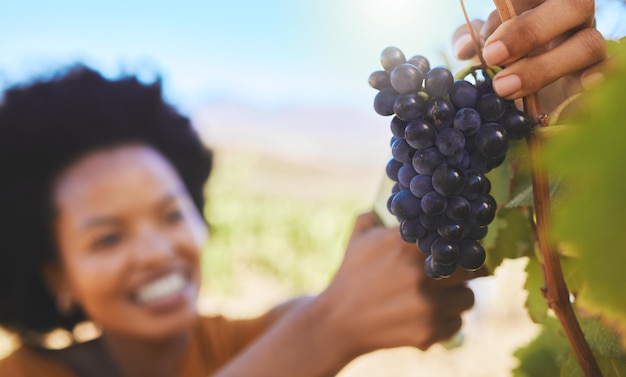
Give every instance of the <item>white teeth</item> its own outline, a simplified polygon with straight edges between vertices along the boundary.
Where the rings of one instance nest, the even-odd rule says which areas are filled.
[[[137,293],[137,298],[140,303],[146,304],[163,299],[169,296],[177,293],[184,288],[186,281],[182,275],[178,273],[170,274],[148,284],[140,289]]]

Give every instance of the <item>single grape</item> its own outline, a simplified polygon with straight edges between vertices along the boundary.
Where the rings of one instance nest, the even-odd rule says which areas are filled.
[[[430,231],[426,233],[426,234],[419,238],[417,244],[419,249],[422,253],[426,255],[430,255],[431,253],[431,248],[434,241],[440,237],[437,232],[433,231]]]
[[[446,157],[446,164],[457,168],[462,170],[469,169],[471,161],[469,152],[465,149],[463,149],[453,156]]]
[[[494,122],[501,118],[505,111],[506,110],[505,101],[495,93],[488,93],[481,96],[478,100],[475,107],[480,115],[483,122]]]
[[[417,174],[414,169],[412,165],[412,163],[406,163],[402,165],[398,171],[398,180],[400,184],[406,187],[410,187],[410,184],[412,180]]]
[[[477,270],[483,266],[485,262],[486,258],[486,253],[483,247],[477,241],[473,240],[462,240],[459,245],[459,252],[458,265],[466,270],[473,271]]]
[[[442,66],[431,68],[424,81],[424,88],[427,93],[432,97],[442,97],[446,96],[451,92],[454,85],[454,78],[450,70]]]
[[[430,100],[426,103],[425,108],[425,119],[426,119],[436,126],[440,128],[447,127],[452,125],[456,114],[456,111],[452,103],[447,100],[443,98],[438,97]]]
[[[421,55],[416,55],[412,57],[407,61],[407,62],[417,67],[422,75],[422,77],[426,77],[428,73],[430,70],[430,63],[428,59]]]
[[[478,151],[475,151],[470,154],[470,168],[484,174],[490,171],[489,167],[490,163],[488,158],[484,156]]]
[[[429,148],[423,149],[418,150],[414,153],[412,161],[414,169],[420,174],[431,175],[438,166],[444,163],[445,159],[443,155],[434,146]]]
[[[421,223],[418,218],[413,218],[415,219],[403,220],[401,221],[399,227],[400,233],[403,240],[408,243],[416,243],[419,238],[424,236],[427,232],[427,230]]]
[[[481,196],[481,197],[470,202],[470,214],[469,218],[470,222],[476,225],[481,226],[485,226],[490,224],[493,220],[495,218],[496,210],[495,200],[489,196]]]
[[[478,98],[486,94],[490,94],[494,93],[493,87],[492,84],[492,79],[487,76],[486,76],[485,80],[479,82],[476,87],[478,92]]]
[[[431,215],[436,215],[443,214],[447,207],[447,199],[436,191],[432,191],[424,195],[421,199],[421,208],[424,213]]]
[[[394,116],[391,121],[390,124],[390,128],[393,136],[397,138],[397,139],[401,139],[405,137],[404,135],[405,133],[405,129],[408,123],[408,122],[401,119],[397,116]]]
[[[483,195],[488,193],[487,189],[490,185],[489,180],[482,174],[478,171],[473,169],[468,169],[463,172],[465,184],[464,188],[462,192],[462,196],[469,200],[477,199]]]
[[[505,130],[509,136],[513,140],[519,140],[525,138],[529,133],[532,127],[532,122],[524,112],[518,110],[508,109],[504,114],[499,123]]]
[[[433,242],[431,249],[431,253],[433,261],[439,264],[444,265],[449,265],[457,263],[459,255],[459,247],[456,242],[453,242],[442,237]]]
[[[506,157],[506,155],[502,155],[502,156],[497,158],[493,158],[487,159],[487,163],[486,166],[488,170],[489,171],[495,168],[500,166],[505,161]]]
[[[432,183],[432,177],[428,175],[421,175],[417,174],[419,175],[414,176],[411,181],[409,187],[411,193],[417,197],[421,198],[429,192],[434,190]]]
[[[441,278],[445,278],[449,277],[454,274],[456,270],[457,264],[455,263],[448,265],[439,264],[433,259],[431,263],[431,267],[432,271],[435,276],[439,276]]]
[[[375,71],[370,74],[368,81],[370,86],[373,88],[380,90],[387,87],[391,86],[390,78],[390,74],[386,71],[381,70],[379,71]]]
[[[386,71],[390,72],[397,66],[406,62],[406,58],[403,52],[398,48],[394,46],[389,46],[384,49],[381,54],[380,58],[381,64]]]
[[[399,182],[395,182],[395,183],[392,187],[392,191],[391,189],[392,194],[394,194],[402,190],[402,188]]]
[[[466,108],[473,108],[475,105],[478,98],[478,89],[471,83],[465,80],[456,80],[454,84],[449,96],[450,100],[454,105],[457,109]]]
[[[455,114],[455,118],[453,122],[454,128],[459,130],[463,135],[467,136],[475,134],[479,129],[481,127],[482,121],[479,114],[475,109],[471,108],[462,108]]]
[[[463,237],[465,231],[463,225],[459,223],[448,222],[440,226],[437,230],[438,234],[443,238],[451,242],[459,242]]]
[[[412,162],[412,158],[416,150],[409,146],[409,144],[403,139],[397,139],[392,145],[392,156],[397,160],[403,163],[407,163]]]
[[[424,149],[435,145],[436,136],[437,134],[435,126],[429,122],[421,119],[414,119],[407,124],[404,131],[404,137],[410,146],[416,149]]]
[[[477,151],[481,153],[484,157],[495,159],[505,155],[509,147],[509,137],[505,130],[496,123],[489,123],[484,125],[479,129],[474,138],[474,141]]]
[[[398,174],[399,170],[403,165],[402,163],[398,161],[393,158],[391,158],[388,162],[386,166],[386,174],[388,178],[394,181],[398,181]]]
[[[438,131],[436,138],[436,145],[441,154],[447,157],[453,156],[463,150],[465,143],[465,138],[462,133],[458,130],[454,128],[446,128]]]
[[[394,105],[398,94],[392,87],[388,87],[380,90],[376,95],[374,99],[374,109],[377,114],[384,116],[394,115]]]
[[[442,276],[436,273],[433,269],[432,264],[433,266],[432,258],[429,254],[425,259],[424,263],[424,267],[426,275],[435,280],[439,280],[442,279]]]
[[[451,166],[445,165],[440,165],[434,170],[432,177],[432,185],[436,192],[446,197],[453,197],[460,194],[464,190],[465,180],[462,171]]]
[[[456,197],[449,198],[445,214],[449,218],[453,220],[462,221],[468,218],[470,210],[470,203],[465,197],[461,196],[454,196]]]
[[[419,221],[427,230],[435,232],[443,225],[446,220],[445,216],[442,214],[430,215],[432,214],[421,213],[419,216]]]
[[[401,94],[416,93],[421,89],[424,78],[423,76],[417,67],[409,63],[398,64],[391,72],[390,77],[391,86]]]
[[[472,226],[469,233],[466,237],[468,239],[474,240],[478,240],[482,239],[487,235],[488,231],[488,227],[486,226],[480,226],[474,225],[476,226]]]
[[[421,211],[420,199],[412,195],[409,190],[402,190],[394,195],[390,205],[392,214],[400,219],[404,220],[418,217]]]
[[[409,121],[421,117],[425,104],[425,100],[420,96],[416,93],[412,93],[408,94],[401,94],[397,96],[394,103],[393,110],[397,117],[401,118],[402,120]]]

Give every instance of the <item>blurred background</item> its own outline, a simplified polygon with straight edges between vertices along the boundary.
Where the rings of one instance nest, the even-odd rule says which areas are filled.
[[[337,267],[355,215],[372,208],[389,154],[389,119],[378,116],[371,106],[376,91],[366,84],[370,72],[380,69],[379,53],[390,44],[403,49],[406,55],[424,54],[433,65],[446,64],[456,71],[465,64],[451,59],[451,34],[464,20],[458,0],[329,0],[307,1],[269,0],[191,1],[125,1],[89,2],[74,0],[40,1],[2,1],[0,16],[0,89],[73,63],[85,63],[111,77],[126,73],[138,75],[147,82],[162,78],[167,99],[191,118],[208,145],[216,150],[216,167],[208,186],[209,200],[206,214],[211,224],[211,239],[204,256],[205,288],[200,304],[203,312],[243,316],[256,315],[294,294],[315,293],[324,287]],[[357,359],[342,372],[342,376],[409,376],[420,375],[507,376],[515,363],[511,351],[533,338],[536,330],[524,311],[523,260],[504,264],[493,277],[472,281],[477,297],[476,308],[466,315],[463,346],[448,351],[437,345],[427,352],[404,349],[377,352]],[[607,38],[626,35],[623,1],[598,0],[598,27]],[[492,1],[465,1],[470,18],[485,18],[494,7]],[[10,351],[12,339],[0,336],[0,357]],[[490,359],[488,372],[481,365],[481,360]]]

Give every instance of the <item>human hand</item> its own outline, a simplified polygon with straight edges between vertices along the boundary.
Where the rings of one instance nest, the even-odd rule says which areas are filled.
[[[378,225],[377,217],[371,212],[358,217],[348,245],[344,259],[334,279],[319,298],[327,301],[338,332],[337,338],[355,356],[378,349],[405,346],[411,346],[424,350],[435,343],[448,339],[461,328],[461,313],[473,306],[474,298],[472,291],[464,285],[468,275],[460,270],[450,279],[434,280],[426,276],[423,265],[425,257],[414,244],[408,244],[402,240],[397,229],[389,229]]]
[[[595,28],[594,14],[595,5],[593,0],[511,0],[518,16],[501,24],[499,14],[494,11],[485,22],[477,20],[472,22],[472,26],[476,33],[483,51],[483,57],[487,64],[507,67],[494,77],[493,86],[497,94],[509,99],[516,99],[538,91],[544,110],[550,110],[568,97],[581,89],[580,83],[581,73],[589,69],[596,70],[596,65],[606,58],[606,50],[604,38]],[[453,43],[456,56],[460,59],[470,59],[475,57],[476,52],[466,26],[462,26],[453,34]],[[595,75],[583,74],[583,78],[589,78]]]

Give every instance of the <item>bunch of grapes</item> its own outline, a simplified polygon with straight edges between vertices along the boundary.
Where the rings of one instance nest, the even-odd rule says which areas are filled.
[[[381,54],[382,70],[373,72],[369,78],[369,84],[378,91],[374,101],[374,109],[380,115],[393,117],[390,124],[392,134],[391,143],[392,158],[386,166],[386,173],[395,183],[387,203],[388,211],[398,219],[401,236],[406,242],[417,243],[421,251],[426,254],[425,267],[427,274],[434,278],[450,277],[458,266],[467,270],[478,270],[485,262],[485,251],[479,241],[486,236],[489,224],[495,219],[497,203],[490,194],[491,184],[485,174],[503,163],[511,141],[525,138],[533,124],[525,114],[517,109],[512,101],[505,100],[494,93],[490,79],[486,73],[474,84],[463,79],[455,81],[453,74],[445,66],[431,68],[428,60],[419,54],[407,60],[401,49],[388,46]]]

